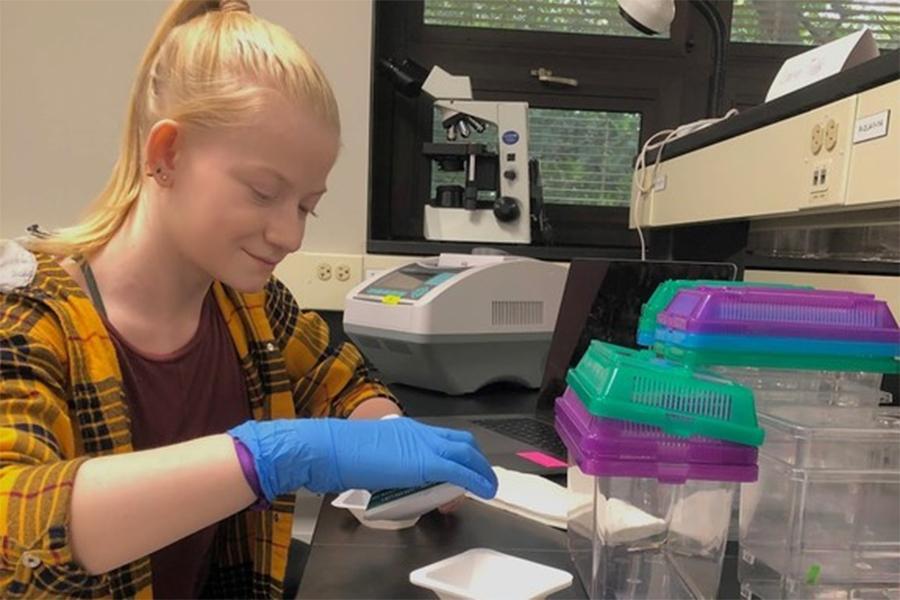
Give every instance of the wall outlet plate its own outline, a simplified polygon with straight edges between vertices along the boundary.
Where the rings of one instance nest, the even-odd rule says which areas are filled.
[[[343,310],[346,294],[363,279],[363,256],[359,254],[336,254],[300,251],[285,258],[275,271],[275,275],[285,283],[291,291],[302,309],[319,310]]]

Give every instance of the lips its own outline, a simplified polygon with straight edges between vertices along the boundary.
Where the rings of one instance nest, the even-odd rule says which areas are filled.
[[[268,266],[274,267],[278,264],[278,260],[272,260],[263,258],[245,250],[248,255],[260,262]]]

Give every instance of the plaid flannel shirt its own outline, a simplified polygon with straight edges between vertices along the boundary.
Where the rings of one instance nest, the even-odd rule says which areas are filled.
[[[115,349],[91,301],[51,255],[29,253],[14,241],[0,241],[0,597],[152,597],[150,560],[145,557],[100,576],[89,575],[73,559],[68,527],[72,485],[79,466],[91,457],[132,451],[129,418]],[[286,287],[273,276],[261,293],[241,294],[216,281],[213,291],[236,347],[247,385],[249,405],[256,420],[299,417],[347,416],[364,400],[378,396],[392,397],[386,388],[370,376],[357,349],[348,344],[331,349],[327,324],[314,312],[302,312]],[[245,510],[223,521],[218,529],[205,596],[237,598],[281,597],[292,525],[293,496],[283,496],[267,511]]]

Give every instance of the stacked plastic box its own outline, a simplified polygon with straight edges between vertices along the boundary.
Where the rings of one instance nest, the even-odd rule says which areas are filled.
[[[680,290],[700,287],[711,288],[720,287],[724,288],[741,289],[750,287],[784,289],[814,289],[810,286],[799,286],[787,284],[761,283],[755,283],[715,280],[667,280],[658,286],[648,301],[641,307],[637,336],[637,344],[647,347],[654,346],[658,315],[666,309]]]
[[[661,360],[648,350],[639,352],[594,341],[578,364],[567,376],[568,388],[556,403],[556,428],[569,451],[568,487],[583,499],[568,515],[569,546],[580,578],[591,598],[715,598],[718,588],[733,499],[740,483],[757,479],[757,448],[764,434],[757,424],[751,391],[735,383]]]
[[[670,289],[664,294],[658,290],[659,300],[653,308],[647,303],[647,318],[655,316],[657,325],[651,340],[646,334],[640,340],[651,343],[659,355],[690,366],[708,368],[755,389],[757,404],[763,406],[769,401],[798,401],[840,405],[877,405],[887,398],[879,391],[882,373],[900,373],[900,331],[886,303],[876,299],[873,295],[797,288],[715,287],[681,281],[668,283]]]
[[[874,295],[829,291],[749,288],[737,289],[700,287],[680,290],[668,306],[657,318],[656,340],[702,356],[713,352],[736,360],[745,355],[792,356],[795,362],[802,356],[817,366],[823,358],[879,359],[896,357],[900,352],[897,324],[885,302],[875,299]]]
[[[767,436],[759,455],[759,481],[742,487],[740,506],[740,546],[739,577],[744,597],[775,598],[900,598],[900,409],[892,407],[858,407],[846,408],[783,404],[769,407],[758,416]]]
[[[740,500],[740,578],[743,596],[765,598],[900,598],[900,410],[877,406],[892,398],[879,390],[882,373],[897,373],[900,350],[900,331],[886,304],[871,295],[813,290],[744,288],[740,289],[684,286],[674,293],[665,309],[657,311],[654,349],[662,356],[692,366],[701,366],[753,388],[766,440],[759,452],[759,482],[743,485]]]
[[[758,411],[773,403],[801,403],[836,406],[876,406],[890,403],[892,399],[891,393],[881,391],[882,374],[850,371],[824,371],[777,369],[770,369],[754,367],[722,366],[708,366],[709,370],[721,376],[735,381],[754,390]]]

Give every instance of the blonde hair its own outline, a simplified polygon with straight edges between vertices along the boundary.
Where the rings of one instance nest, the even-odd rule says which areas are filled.
[[[26,243],[29,248],[59,256],[88,255],[103,247],[114,235],[139,197],[146,177],[142,160],[142,149],[151,128],[160,119],[171,119],[187,126],[210,128],[244,123],[265,104],[267,93],[276,92],[314,112],[339,135],[340,125],[337,104],[327,78],[314,60],[285,29],[251,14],[245,0],[176,0],[163,16],[144,54],[132,90],[120,154],[106,185],[78,224],[29,238]]]

